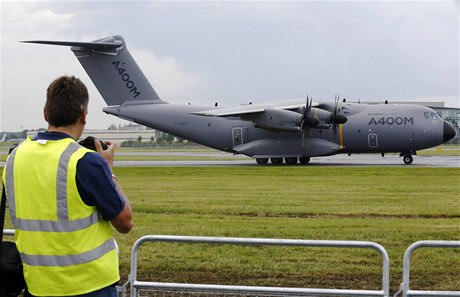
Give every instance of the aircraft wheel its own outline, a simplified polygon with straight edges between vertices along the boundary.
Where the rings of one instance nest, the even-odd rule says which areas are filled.
[[[413,157],[410,155],[405,155],[403,158],[403,162],[408,165],[411,164],[412,164],[413,160]]]
[[[299,160],[300,163],[304,165],[309,163],[310,159],[310,157],[300,157]]]
[[[272,164],[282,164],[283,160],[283,158],[272,158],[270,159]]]
[[[285,162],[290,165],[295,165],[297,162],[299,160],[295,157],[287,157],[289,158],[285,158]]]
[[[267,158],[256,158],[256,160],[257,164],[262,165],[263,165],[267,164],[269,159]]]

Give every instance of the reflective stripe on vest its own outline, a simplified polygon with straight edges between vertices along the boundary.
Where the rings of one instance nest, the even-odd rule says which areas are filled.
[[[113,239],[111,238],[98,247],[90,251],[75,255],[52,256],[44,255],[32,255],[21,253],[20,254],[22,262],[23,262],[31,266],[64,266],[80,264],[89,262],[98,259],[102,255],[107,253],[115,248],[115,244]]]
[[[57,210],[58,220],[32,220],[17,218],[16,215],[14,185],[14,166],[13,166],[16,153],[19,146],[13,150],[7,162],[6,171],[6,184],[8,196],[8,201],[12,218],[12,222],[14,227],[22,230],[29,231],[58,232],[70,232],[86,228],[100,221],[98,212],[93,212],[89,217],[69,221],[68,216],[67,193],[67,171],[70,158],[81,146],[75,143],[70,143],[61,155],[59,161],[56,182]]]

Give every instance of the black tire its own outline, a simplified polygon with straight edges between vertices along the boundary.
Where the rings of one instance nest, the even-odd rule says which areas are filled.
[[[310,157],[300,157],[299,160],[300,163],[304,165],[309,163],[310,161]]]
[[[283,162],[283,158],[272,158],[270,159],[272,164],[276,164],[276,165],[284,163]]]
[[[288,157],[284,159],[286,163],[290,165],[294,165],[297,164],[298,160],[298,158],[296,157]]]
[[[403,158],[403,162],[407,165],[412,164],[413,160],[413,157],[410,155],[405,155]]]
[[[256,160],[257,164],[261,165],[265,165],[267,164],[269,159],[267,158],[256,158]]]

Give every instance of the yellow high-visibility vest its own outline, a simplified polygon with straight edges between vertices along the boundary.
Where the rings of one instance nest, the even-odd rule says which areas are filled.
[[[112,285],[119,280],[118,256],[109,223],[101,218],[95,207],[86,205],[80,197],[76,183],[76,171],[77,163],[89,150],[79,145],[71,139],[33,141],[29,138],[11,152],[6,163],[3,176],[13,226],[16,230],[15,239],[24,267],[24,275],[30,294],[37,296],[63,296],[85,294]]]

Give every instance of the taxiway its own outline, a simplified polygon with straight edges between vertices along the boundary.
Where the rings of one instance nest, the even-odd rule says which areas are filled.
[[[414,156],[414,162],[410,165],[405,165],[402,160],[398,155],[387,155],[384,157],[377,155],[356,154],[351,156],[345,155],[337,155],[325,157],[319,157],[311,158],[310,164],[304,165],[299,164],[295,165],[286,165],[288,164],[276,165],[271,164],[263,165],[258,165],[254,159],[249,158],[245,159],[237,155],[233,161],[229,155],[228,160],[191,160],[141,161],[115,161],[114,166],[124,167],[129,166],[134,167],[157,166],[374,166],[397,167],[441,167],[460,168],[460,156],[428,156],[422,155],[418,156]],[[163,153],[161,152],[154,155],[171,156],[187,156],[194,157],[198,156],[202,157],[217,158],[223,154],[201,153],[198,154],[181,152],[177,153]]]

